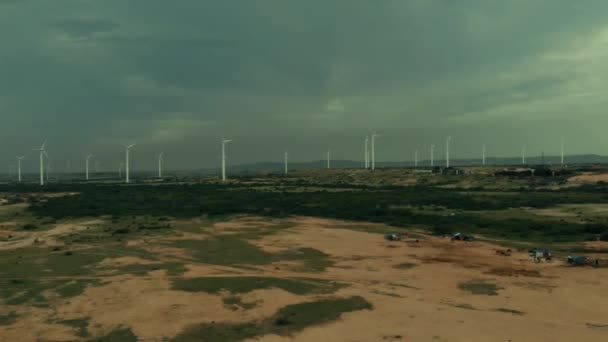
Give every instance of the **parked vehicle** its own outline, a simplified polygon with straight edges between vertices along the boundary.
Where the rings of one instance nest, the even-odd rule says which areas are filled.
[[[452,240],[461,241],[473,241],[474,239],[475,238],[471,235],[469,235],[458,233],[457,233],[452,236]]]
[[[591,259],[587,258],[589,257],[581,256],[568,256],[567,259],[567,263],[576,266],[592,265]]]
[[[401,238],[398,234],[394,233],[390,233],[385,235],[385,239],[391,241],[400,241],[401,239]]]

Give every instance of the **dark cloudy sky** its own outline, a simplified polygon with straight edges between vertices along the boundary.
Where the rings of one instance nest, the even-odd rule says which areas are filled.
[[[61,167],[70,158],[76,170],[86,153],[96,154],[104,167],[113,167],[123,155],[121,144],[137,142],[133,157],[136,168],[153,168],[155,152],[164,151],[173,168],[208,167],[219,164],[219,141],[222,136],[236,140],[229,149],[231,163],[278,160],[287,147],[296,161],[321,159],[329,145],[338,159],[362,159],[362,138],[372,130],[382,134],[377,153],[379,160],[410,160],[417,145],[425,158],[430,144],[438,145],[437,157],[442,156],[445,136],[452,135],[454,158],[477,157],[484,141],[491,156],[517,155],[524,144],[531,154],[558,154],[561,135],[566,136],[568,153],[608,153],[608,21],[608,0],[149,0],[0,0],[0,159],[6,163],[48,139],[48,152]],[[35,158],[28,158],[27,167],[35,166]]]

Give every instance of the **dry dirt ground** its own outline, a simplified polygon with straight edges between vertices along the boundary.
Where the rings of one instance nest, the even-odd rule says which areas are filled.
[[[608,174],[599,174],[586,172],[580,175],[575,176],[568,179],[568,182],[573,183],[596,183],[601,181],[604,182],[608,182]]]
[[[370,232],[383,226],[312,218],[291,218],[289,229],[250,242],[265,250],[273,252],[291,248],[310,247],[328,254],[334,262],[333,266],[320,273],[295,272],[286,261],[246,268],[189,263],[183,277],[241,276],[306,277],[339,281],[350,285],[331,295],[340,297],[361,296],[373,305],[373,309],[343,314],[340,319],[320,326],[312,326],[290,336],[266,335],[248,341],[284,342],[289,341],[467,341],[608,341],[608,269],[570,268],[557,261],[550,263],[534,263],[525,252],[516,252],[511,256],[496,255],[497,246],[481,242],[465,243],[434,237],[391,242],[384,240],[381,234]],[[119,274],[106,276],[100,286],[88,286],[83,293],[67,300],[53,301],[50,307],[0,306],[0,316],[16,311],[17,319],[8,325],[0,325],[0,341],[79,341],[75,328],[51,322],[88,317],[90,336],[100,336],[121,327],[130,328],[140,341],[160,341],[174,337],[190,325],[208,322],[239,322],[261,320],[271,316],[284,306],[317,299],[320,295],[297,295],[277,288],[256,290],[242,296],[243,302],[258,304],[253,308],[245,310],[227,307],[222,301],[222,296],[200,292],[192,293],[171,289],[171,276],[162,271],[150,271],[145,275]],[[243,231],[268,225],[266,220],[258,218],[241,218],[216,224],[212,230]],[[497,295],[475,294],[460,287],[471,282],[496,284]],[[156,245],[159,241],[144,238],[130,242],[129,246],[148,246],[160,255],[174,255],[180,252]],[[110,267],[150,263],[144,259],[132,257],[104,259],[99,266]],[[95,222],[87,222],[44,232],[47,239]],[[15,247],[4,245],[0,242],[0,249]]]

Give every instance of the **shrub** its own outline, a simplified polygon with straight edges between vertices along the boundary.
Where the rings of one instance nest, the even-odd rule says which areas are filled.
[[[27,224],[26,224],[21,228],[24,230],[36,230],[38,228],[35,224],[29,223]]]

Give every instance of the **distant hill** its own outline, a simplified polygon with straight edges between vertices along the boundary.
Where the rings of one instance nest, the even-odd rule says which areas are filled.
[[[283,162],[259,162],[257,163],[234,165],[229,166],[230,172],[248,172],[271,171],[279,172],[285,169]],[[608,156],[592,155],[573,155],[565,158],[567,164],[593,164],[604,163],[608,164]],[[317,160],[319,161],[301,162],[289,162],[289,169],[293,171],[298,170],[309,170],[326,168],[326,160]],[[560,165],[560,156],[545,156],[544,158],[537,156],[526,158],[526,164],[531,165]],[[485,159],[487,165],[497,165],[512,166],[521,165],[521,158],[514,157],[508,158],[495,158],[489,157]],[[342,160],[331,160],[331,168],[363,168],[363,161]],[[412,161],[394,162],[376,162],[376,168],[413,167],[414,163]],[[482,164],[480,159],[452,159],[450,162],[452,166],[473,166]],[[219,168],[204,169],[199,171],[205,174],[216,174],[219,170]],[[424,160],[419,162],[419,167],[426,167],[430,166],[430,160]],[[438,159],[434,161],[436,166],[444,166],[446,161],[442,159]]]

